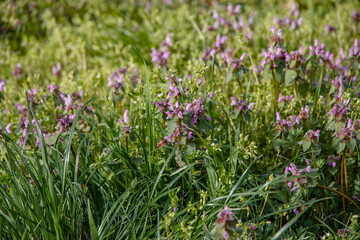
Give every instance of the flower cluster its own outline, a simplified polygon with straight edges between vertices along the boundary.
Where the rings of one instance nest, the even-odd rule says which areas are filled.
[[[11,129],[11,125],[13,124],[9,123],[6,127],[5,129],[6,131],[3,130],[1,126],[0,127],[0,138],[4,136],[1,135],[4,134],[6,135],[12,133]]]
[[[336,162],[340,160],[340,157],[338,156],[330,155],[328,156],[329,164],[329,165],[333,167],[334,169],[336,165]]]
[[[130,119],[128,113],[130,112],[127,110],[125,110],[123,116],[121,117],[117,123],[122,125],[122,131],[125,133],[131,133],[132,131],[132,127],[130,125]]]
[[[298,29],[302,24],[304,18],[300,17],[299,18],[300,12],[295,3],[294,2],[291,6],[291,11],[290,15],[283,18],[277,18],[279,17],[275,16],[274,22],[278,24],[279,27],[290,26],[292,30]]]
[[[108,86],[112,87],[115,95],[119,95],[120,94],[120,90],[124,91],[125,81],[127,74],[128,67],[126,66],[127,67],[122,67],[118,70],[113,73],[112,73],[110,77],[108,77]],[[133,75],[130,77],[131,81],[131,86],[136,87],[136,86],[139,82],[140,78],[137,68],[134,68],[134,75]]]
[[[108,77],[108,86],[114,87],[113,88],[114,90],[114,94],[117,95],[120,93],[119,90],[123,90],[123,81],[125,77],[127,69],[128,69],[127,67],[123,67],[113,73],[112,73],[110,77]]]
[[[349,99],[335,103],[334,107],[333,108],[329,113],[331,115],[333,115],[333,117],[336,122],[340,122],[344,120],[346,118],[349,111],[350,103],[349,105],[350,99],[349,97]]]
[[[4,91],[5,83],[5,79],[2,79],[0,82],[0,91]]]
[[[57,77],[60,78],[61,76],[61,63],[57,62],[57,63],[56,65],[52,67],[52,74]]]
[[[349,52],[349,56],[350,58],[354,58],[355,59],[360,57],[359,43],[358,39],[355,39],[354,42],[353,46],[350,47]]]
[[[235,106],[237,110],[238,110],[243,114],[247,113],[248,111],[252,111],[253,105],[256,103],[252,102],[249,103],[245,100],[239,99],[238,101],[233,97],[231,97],[231,106]]]
[[[219,212],[217,216],[216,225],[217,232],[221,232],[224,239],[228,240],[230,239],[230,235],[232,234],[234,230],[235,218],[233,217],[233,213],[231,212],[227,206],[225,206],[224,209]]]
[[[283,119],[282,120],[279,112],[276,112],[276,120],[275,125],[279,133],[285,132],[286,130],[291,128],[292,124],[292,121],[287,121]]]
[[[290,163],[290,167],[286,166],[285,169],[285,175],[288,175],[291,171],[291,176],[295,177],[310,173],[313,171],[310,166],[310,161],[307,160],[307,167],[304,169],[297,169],[296,165],[292,163]],[[292,191],[294,191],[300,187],[306,185],[308,182],[308,178],[306,177],[299,177],[292,179],[289,181],[285,181],[291,190]]]
[[[198,123],[211,121],[211,118],[205,115],[205,107],[206,99],[204,98],[193,99],[193,101],[189,102],[184,102],[180,101],[179,97],[183,95],[184,99],[186,97],[185,93],[187,92],[182,86],[182,79],[180,78],[176,79],[173,77],[166,79],[174,81],[172,82],[168,82],[169,86],[168,93],[166,99],[161,99],[157,101],[154,101],[154,105],[162,112],[164,117],[167,121],[167,127],[172,130],[167,134],[171,133],[171,135],[165,136],[164,139],[169,143],[183,143],[190,140],[194,138],[193,132],[189,129],[190,127],[194,128]],[[181,86],[182,92],[178,86]]]
[[[161,67],[166,65],[168,60],[170,56],[170,52],[169,49],[172,45],[172,41],[171,36],[172,35],[168,34],[165,40],[161,42],[161,46],[159,49],[151,48],[152,53],[151,54],[152,58],[152,62],[156,64]]]
[[[13,72],[12,73],[14,77],[18,80],[20,80],[22,78],[23,74],[22,65],[19,63],[18,63],[15,68]]]
[[[246,54],[244,53],[238,58],[233,57],[233,49],[231,48],[227,48],[226,50],[226,42],[228,37],[226,36],[221,36],[220,34],[216,34],[216,39],[213,45],[213,48],[209,47],[208,45],[203,52],[202,61],[207,61],[211,60],[218,54],[221,56],[223,63],[222,62],[223,67],[227,67],[230,63],[234,69],[238,69],[242,67],[245,60]]]
[[[294,96],[293,95],[285,96],[283,96],[280,92],[278,102],[283,103],[290,103],[294,98]]]
[[[307,104],[305,107],[301,107],[301,111],[300,111],[299,115],[302,121],[307,121],[309,119],[310,115],[309,111],[309,107]]]
[[[336,138],[337,138],[344,142],[350,141],[352,139],[356,139],[356,135],[354,125],[352,125],[352,120],[350,119],[349,118],[347,124],[344,124],[344,126],[340,131],[336,132]]]
[[[325,49],[325,43],[320,44],[318,40],[316,39],[314,40],[314,44],[313,46],[309,46],[309,50],[311,55],[314,56],[321,56],[319,57],[323,56],[324,52],[325,52],[324,47]]]
[[[304,138],[305,136],[305,141],[311,142],[315,142],[319,141],[320,131],[321,130],[312,131],[314,130],[310,130],[305,134]]]
[[[254,24],[254,16],[252,15],[249,16],[247,23],[246,22],[243,16],[240,15],[241,10],[241,6],[239,5],[234,6],[230,3],[229,2],[226,8],[224,7],[219,13],[217,10],[213,10],[212,13],[212,19],[214,19],[214,23],[211,26],[207,27],[208,31],[215,31],[225,27],[230,31],[232,30],[238,32],[245,31],[244,36],[248,41],[252,40],[252,32],[251,30]]]

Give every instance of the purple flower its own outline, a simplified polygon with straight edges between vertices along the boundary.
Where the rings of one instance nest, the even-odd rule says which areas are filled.
[[[304,109],[304,107],[301,107],[301,110],[299,115],[300,115],[301,120],[306,121],[308,118],[309,120],[310,115],[309,111],[309,107],[307,104]]]
[[[230,3],[228,3],[227,7],[227,11],[228,11],[230,15],[235,15],[239,13],[240,13],[241,6],[240,5],[236,5],[234,9],[233,8],[232,4]]]
[[[12,124],[10,122],[6,127],[7,134],[8,133],[12,133],[11,129],[10,129]]]
[[[280,92],[278,102],[283,103],[290,103],[294,98],[294,96],[293,95],[287,96],[283,96]]]
[[[360,200],[357,196],[353,195],[351,198],[354,200],[359,201],[360,201]]]
[[[18,80],[20,80],[22,77],[22,73],[23,73],[22,69],[22,65],[19,63],[18,63],[15,68],[13,72],[12,73],[14,77]]]
[[[249,111],[253,111],[252,110],[254,103],[252,102],[249,103],[245,100],[239,99],[237,102],[236,99],[234,97],[230,97],[231,99],[231,106],[236,106],[237,109],[240,110],[241,113],[245,113]]]
[[[171,47],[172,45],[172,41],[171,34],[167,34],[166,38],[164,38],[166,39],[162,41],[160,45],[163,47]]]
[[[309,130],[305,135],[305,140],[309,141],[314,142],[318,141],[319,139],[320,130],[312,131],[314,130]]]
[[[351,58],[355,58],[360,56],[359,45],[358,39],[355,39],[354,42],[353,46],[349,49],[349,57]]]
[[[324,49],[325,45],[324,43],[320,44],[319,43],[317,39],[314,40],[314,45],[309,47],[310,53],[311,55],[320,56],[320,57],[323,56],[324,52],[325,52]]]
[[[234,232],[233,227],[235,223],[235,218],[233,217],[233,213],[231,212],[227,206],[225,206],[223,210],[222,210],[218,213],[216,223],[216,227],[219,233],[223,233],[222,234],[225,239],[230,239],[229,233],[230,233]]]
[[[336,31],[336,28],[332,25],[330,25],[326,24],[325,27],[325,31],[327,34],[332,33]]]
[[[219,35],[218,33],[216,37],[216,42],[214,44],[214,49],[216,52],[220,52],[224,50],[225,50],[225,44],[227,40],[228,37],[226,36],[221,37],[220,33]]]
[[[131,78],[131,84],[134,86],[138,84],[139,82],[140,76],[139,78],[138,70],[136,67],[134,70],[134,74]]]
[[[354,24],[358,24],[360,20],[360,12],[358,12],[354,9],[352,13],[352,21]]]
[[[276,45],[283,42],[282,33],[282,29],[281,31],[280,27],[276,33],[276,29],[275,26],[272,26],[270,29],[270,30],[273,35],[271,38],[271,41],[275,43],[275,45]]]
[[[344,126],[340,131],[336,132],[336,137],[340,139],[345,142],[349,141],[354,138],[356,138],[355,128],[353,124],[352,126],[352,120],[350,119],[349,118],[347,124],[344,124]]]
[[[47,87],[50,93],[53,94],[61,88],[59,86],[55,84],[52,84]]]
[[[168,48],[172,46],[172,41],[171,36],[172,35],[168,34],[165,40],[161,42],[161,46],[159,49],[151,48],[152,52],[151,54],[152,56],[152,62],[155,63],[160,66],[165,66],[167,63],[168,58],[169,60],[170,55],[170,51],[168,51]]]
[[[59,78],[61,77],[61,63],[57,62],[57,63],[56,65],[52,67],[52,74]]]
[[[5,81],[5,79],[2,79],[0,83],[0,91],[4,91]]]
[[[293,177],[294,176],[300,176],[312,172],[312,168],[311,170],[310,165],[305,169],[297,169],[296,165],[292,163],[290,163],[290,167],[286,166],[285,169],[285,175],[287,175],[290,171]],[[307,177],[300,177],[292,179],[289,181],[285,181],[285,183],[287,183],[291,191],[295,191],[299,186],[303,186],[307,184],[308,182],[308,181]]]

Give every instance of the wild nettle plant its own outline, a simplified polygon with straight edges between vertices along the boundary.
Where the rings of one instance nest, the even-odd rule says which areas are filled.
[[[357,239],[359,234],[360,188],[359,165],[359,91],[360,55],[358,33],[360,20],[359,3],[355,1],[338,2],[254,3],[215,2],[137,1],[133,3],[88,1],[84,4],[61,2],[20,0],[16,2],[6,1],[0,4],[0,43],[2,50],[0,56],[0,237],[7,239],[251,239],[336,239],[340,238]]]

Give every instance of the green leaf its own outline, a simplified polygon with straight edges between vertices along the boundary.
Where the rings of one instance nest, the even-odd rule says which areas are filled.
[[[171,136],[175,130],[176,124],[178,119],[179,118],[175,117],[173,119],[168,122],[168,127],[167,125],[166,132],[167,136]]]
[[[334,174],[338,173],[338,168],[337,167],[333,168],[332,165],[329,169],[329,171],[332,175],[336,175]]]
[[[185,152],[188,154],[190,154],[196,149],[196,145],[193,143],[188,143],[186,146]]]
[[[353,137],[349,142],[348,140],[348,144],[347,144],[350,150],[353,151],[355,149],[356,145],[356,141]]]
[[[342,141],[338,144],[337,151],[337,153],[339,153],[343,151],[346,145],[346,143]]]
[[[233,80],[233,75],[231,71],[229,71],[229,73],[227,75],[226,79],[226,83],[227,85],[230,81],[231,83],[232,78]]]
[[[307,92],[309,88],[309,84],[307,82],[303,82],[298,85],[298,90],[300,94],[303,98],[306,97]]]
[[[309,149],[311,145],[311,141],[305,140],[304,140],[302,144],[303,150],[305,152]]]
[[[293,70],[289,69],[286,69],[285,72],[285,84],[287,85],[293,83],[297,75],[297,72]]]
[[[88,198],[88,217],[90,228],[91,235],[91,239],[96,240],[100,239],[99,238],[98,232],[94,221],[90,206],[90,202]]]

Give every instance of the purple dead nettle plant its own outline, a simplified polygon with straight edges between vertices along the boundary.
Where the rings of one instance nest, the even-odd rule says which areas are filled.
[[[132,127],[130,125],[129,111],[127,110],[125,110],[123,115],[119,120],[117,123],[120,124],[121,127],[123,132],[126,134],[128,134],[132,132]]]
[[[6,126],[5,131],[3,130],[1,126],[0,127],[0,138],[1,138],[3,137],[2,133],[3,134],[7,135],[12,133],[11,128],[12,124],[10,123]]]
[[[278,102],[281,103],[290,103],[294,98],[294,96],[293,95],[285,96],[283,96],[280,92]]]
[[[290,15],[283,18],[279,18],[276,16],[275,15],[274,22],[278,24],[279,27],[283,27],[288,26],[293,30],[297,29],[301,27],[303,22],[303,18],[301,17],[300,16],[300,12],[295,3],[294,2],[291,6],[291,10]]]
[[[4,91],[5,83],[5,79],[2,79],[0,82],[0,91]]]
[[[38,91],[36,88],[31,90],[29,88],[27,91],[27,98],[29,102],[30,107],[33,108],[38,105],[39,105],[40,101],[41,100],[37,97],[37,93]]]
[[[305,107],[301,107],[301,110],[299,114],[300,119],[304,122],[306,122],[310,117],[309,107],[307,104]]]
[[[58,63],[54,66],[52,66],[52,74],[57,77],[60,78],[61,76],[61,63],[57,62]]]
[[[231,239],[235,231],[235,226],[236,224],[235,219],[233,215],[233,212],[229,210],[228,206],[225,206],[223,210],[222,210],[218,213],[216,222],[215,223],[215,228],[211,231],[212,234],[221,238],[227,240]]]
[[[204,98],[195,99],[191,102],[184,102],[182,105],[181,100],[186,98],[185,93],[187,92],[182,86],[182,79],[180,78],[175,81],[180,87],[171,82],[168,83],[169,85],[168,93],[166,99],[161,99],[157,101],[154,101],[154,105],[162,112],[164,117],[167,122],[167,130],[168,135],[163,138],[168,142],[166,143],[180,143],[184,144],[194,138],[194,133],[189,129],[190,127],[194,128],[201,121],[211,121],[211,119],[204,114],[206,99]]]
[[[336,167],[336,163],[340,160],[340,157],[339,156],[329,155],[328,158],[329,162],[329,166],[332,166],[334,168]]]
[[[288,130],[291,129],[293,122],[282,119],[279,113],[280,112],[276,112],[276,120],[275,124],[274,124],[278,133],[279,134],[277,134],[280,138],[282,134],[283,133]]]
[[[359,44],[359,40],[355,38],[353,46],[352,45],[350,49],[349,50],[349,56],[352,60],[357,61],[355,60],[359,60],[360,54]]]
[[[19,80],[23,77],[23,73],[22,66],[20,63],[18,63],[12,73],[14,77],[18,80]]]
[[[161,67],[166,66],[167,62],[170,57],[170,53],[171,54],[169,50],[172,46],[172,41],[171,34],[168,34],[165,40],[161,42],[160,47],[159,49],[153,48],[151,48],[152,53],[151,54],[152,58],[152,62],[156,64]]]
[[[135,87],[139,82],[140,78],[138,71],[138,69],[136,68],[134,68],[134,74],[135,75],[131,76],[131,85]]]
[[[320,130],[315,130],[317,131],[311,130],[309,130],[309,131],[305,133],[303,141],[300,142],[303,148],[304,153],[305,152],[311,147],[319,144]],[[315,166],[316,166],[315,162],[314,165]],[[312,151],[313,153],[313,150]]]
[[[340,131],[335,132],[335,136],[338,140],[343,142],[347,144],[349,148],[349,149],[354,150],[356,143],[357,136],[355,132],[355,128],[353,124],[352,126],[352,120],[350,119],[349,118],[347,124],[343,124],[345,125],[340,129]]]
[[[127,69],[129,68],[127,67],[123,67],[121,68],[113,73],[112,73],[110,77],[108,77],[108,86],[110,86],[113,88],[115,96],[120,94],[120,90],[124,90],[124,81]]]
[[[290,167],[288,166],[285,167],[285,177],[286,175],[287,177],[290,172],[292,177],[297,177],[290,180],[286,180],[283,182],[287,183],[287,184],[291,191],[295,191],[297,189],[301,187],[309,186],[313,186],[314,184],[314,179],[310,177],[300,177],[297,176],[299,176],[315,172],[315,170],[311,168],[309,159],[305,162],[307,163],[307,167],[302,169],[298,169],[295,164],[291,163],[290,162]]]
[[[56,127],[56,133],[58,134],[62,132],[68,132],[74,121],[76,114],[76,112],[80,110],[84,104],[83,101],[83,91],[75,92],[71,94],[67,94],[61,91],[59,86],[55,84],[52,84],[47,87],[49,91],[51,99],[52,97],[58,110],[54,116],[58,123]],[[85,106],[85,113],[91,113],[93,108],[91,106]],[[59,111],[63,112],[60,114],[57,112]],[[84,126],[85,128],[85,123]]]
[[[335,26],[327,24],[325,26],[325,33],[329,34],[337,32],[336,31],[336,30]]]
[[[254,109],[252,109],[255,103],[253,102],[248,103],[246,100],[239,99],[237,102],[234,97],[230,97],[231,99],[231,106],[235,106],[238,111],[242,114],[248,113],[248,111],[252,111]]]

